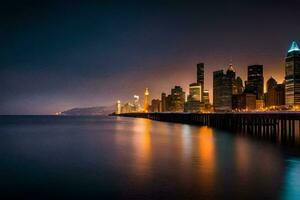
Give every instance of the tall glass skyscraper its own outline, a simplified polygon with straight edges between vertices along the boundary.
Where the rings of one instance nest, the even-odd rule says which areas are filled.
[[[289,50],[288,51],[285,61],[285,99],[286,105],[295,106],[299,106],[300,104],[300,51],[299,47],[295,41],[293,41]]]

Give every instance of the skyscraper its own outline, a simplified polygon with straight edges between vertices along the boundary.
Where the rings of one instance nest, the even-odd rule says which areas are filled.
[[[252,93],[256,95],[257,100],[263,100],[264,88],[264,84],[263,69],[263,65],[250,65],[252,66],[248,66],[248,78],[246,88],[246,92],[248,93]]]
[[[232,79],[225,74],[223,70],[221,70],[213,72],[213,102],[215,111],[231,111],[232,109]]]
[[[232,95],[241,94],[243,90],[243,86],[242,81],[240,77],[236,78],[236,73],[234,69],[232,64],[230,64],[225,74],[223,70],[215,71],[213,74],[213,104],[215,111],[231,111],[232,109]]]
[[[209,93],[209,91],[208,90],[204,90],[203,95],[204,93],[203,98],[204,101],[203,101],[205,105],[206,105],[210,104]]]
[[[187,112],[200,112],[201,106],[204,107],[204,103],[201,102],[203,92],[202,91],[201,85],[197,83],[193,83],[189,85],[189,93],[187,102],[184,105],[184,111]]]
[[[300,105],[300,50],[296,42],[294,41],[293,41],[285,59],[285,101],[286,105],[293,106],[297,105],[296,106]]]
[[[268,89],[266,94],[265,95],[265,103],[267,107],[272,106],[280,106],[285,104],[285,84],[277,84],[277,83],[274,78],[270,78],[267,85]],[[276,82],[276,86],[275,84]]]
[[[133,110],[136,112],[142,111],[141,110],[140,106],[141,108],[139,101],[139,96],[138,95],[134,95],[134,99],[133,106],[134,106]]]
[[[183,112],[184,110],[185,97],[185,93],[181,87],[180,86],[176,86],[172,89],[171,90],[171,94],[169,95],[168,96],[166,100],[167,108],[168,111],[175,112]]]
[[[189,92],[188,101],[198,101],[200,102],[202,98],[202,89],[200,84],[196,83],[193,83],[189,85]]]
[[[148,112],[149,110],[149,92],[148,88],[145,89],[144,98],[144,112]]]
[[[201,97],[201,102],[203,102],[203,98],[204,86],[204,63],[198,63],[197,66],[197,83],[200,84],[201,88],[202,88]]]

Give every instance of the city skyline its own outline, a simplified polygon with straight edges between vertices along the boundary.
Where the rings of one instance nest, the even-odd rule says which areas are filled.
[[[247,68],[247,79],[243,81],[237,73],[233,66],[232,61],[226,70],[220,69],[213,72],[213,101],[209,102],[209,91],[204,87],[205,73],[205,63],[201,62],[196,65],[196,80],[198,81],[189,84],[189,95],[184,91],[181,86],[176,85],[171,89],[171,93],[167,96],[164,90],[161,94],[161,99],[153,99],[151,105],[149,103],[149,92],[147,87],[146,89],[143,109],[137,109],[138,107],[128,103],[122,106],[121,113],[140,112],[189,112],[193,113],[208,112],[237,112],[283,110],[299,110],[300,100],[300,84],[299,80],[300,66],[300,50],[297,43],[293,41],[288,50],[285,59],[285,80],[279,83],[271,76],[265,83],[264,70],[264,66],[260,64],[250,65]],[[120,100],[117,100],[116,113],[120,114],[119,110]],[[204,100],[204,90],[207,96]]]
[[[2,57],[0,79],[3,86],[2,94],[0,98],[0,114],[51,114],[74,107],[83,107],[103,105],[113,105],[119,98],[126,102],[135,94],[142,95],[147,86],[151,92],[151,98],[159,98],[161,92],[167,92],[175,85],[180,85],[187,93],[189,85],[195,80],[195,65],[200,62],[205,62],[205,89],[209,89],[212,100],[212,73],[217,70],[227,68],[231,59],[238,75],[245,81],[247,74],[247,66],[255,64],[264,64],[264,71],[265,83],[272,75],[280,84],[284,79],[284,59],[290,44],[293,40],[299,42],[300,29],[297,25],[300,15],[297,9],[298,1],[284,4],[279,2],[249,2],[245,3],[221,2],[221,6],[216,8],[212,3],[192,3],[187,5],[182,2],[168,3],[155,2],[151,3],[133,3],[113,5],[113,3],[90,3],[69,5],[65,2],[61,4],[29,2],[17,5],[5,4],[2,18],[9,19],[1,24],[5,39],[1,46]],[[256,15],[249,15],[255,9]],[[213,17],[209,17],[211,13],[215,13]],[[66,13],[64,9],[68,6]]]

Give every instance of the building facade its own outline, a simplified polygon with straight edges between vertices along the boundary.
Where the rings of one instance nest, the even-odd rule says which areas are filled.
[[[129,103],[125,103],[121,108],[121,113],[129,113],[134,112],[134,105],[133,104],[128,102]]]
[[[203,101],[202,97],[203,99],[204,84],[204,63],[198,63],[197,66],[197,83],[201,86],[202,90],[201,95],[201,100],[199,101],[203,102]]]
[[[204,110],[205,106],[203,102],[197,101],[187,101],[186,103],[185,101],[184,108],[184,112],[188,112],[197,113],[202,112],[200,111]]]
[[[209,105],[210,104],[209,91],[208,90],[204,90],[203,95],[203,101],[205,105]]]
[[[148,112],[149,110],[149,94],[150,96],[148,88],[145,89],[144,98],[144,112]]]
[[[183,112],[184,110],[185,97],[185,93],[181,87],[180,86],[176,86],[172,89],[171,90],[171,94],[167,96],[166,101],[166,105],[167,111],[174,112]]]
[[[291,106],[299,106],[300,104],[300,50],[296,42],[293,42],[289,50],[285,59],[285,101],[286,105]]]
[[[203,98],[202,97],[203,92],[202,91],[201,84],[197,83],[193,83],[189,85],[189,94],[187,100],[184,105],[184,111],[187,112],[200,112],[202,106],[203,107],[204,107],[204,103],[201,102]]]
[[[188,101],[199,101],[199,103],[202,99],[202,88],[200,84],[196,83],[193,83],[189,85],[189,90]]]
[[[265,104],[267,107],[274,106],[278,106],[285,105],[285,85],[283,84],[277,84],[277,85],[267,90],[269,91],[266,93]]]
[[[166,106],[166,95],[167,94],[163,93],[161,95],[161,112],[166,112],[167,111]]]
[[[252,66],[248,66],[248,79],[245,87],[246,93],[252,93],[256,95],[256,99],[259,100],[263,100],[264,98],[264,84],[263,69],[263,65],[250,65]]]
[[[244,93],[242,94],[234,94],[232,97],[232,109],[236,111],[251,111],[256,109],[256,95],[251,93]]]
[[[121,114],[121,102],[119,99],[116,104],[116,108],[115,113],[117,114]]]
[[[284,83],[280,84],[277,84],[277,82],[273,77],[269,77],[271,78],[267,81],[267,91],[265,94],[265,105],[266,107],[279,106],[285,105],[285,85]]]
[[[153,112],[161,112],[161,100],[157,99],[153,99],[151,102],[150,111]]]
[[[133,97],[134,99],[133,103],[134,109],[133,107],[134,111],[135,112],[140,112],[142,110],[140,104],[139,100],[139,96],[138,95],[134,95]]]
[[[223,70],[221,70],[213,72],[213,102],[214,110],[217,111],[231,111],[232,107],[232,86],[233,86],[231,77],[228,77],[226,73],[225,75]]]

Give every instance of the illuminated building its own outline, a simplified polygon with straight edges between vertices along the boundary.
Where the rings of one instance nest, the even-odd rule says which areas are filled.
[[[130,103],[125,103],[121,108],[121,113],[129,113],[134,111],[134,105]]]
[[[161,110],[161,106],[160,108],[161,104],[161,101],[158,99],[154,99],[151,101],[151,104],[150,108],[151,112],[160,112]]]
[[[204,63],[198,63],[197,66],[197,82],[189,85],[189,94],[187,100],[184,105],[184,111],[187,112],[200,112],[204,107],[205,106],[204,101]]]
[[[137,112],[141,111],[141,107],[139,101],[139,96],[138,95],[134,95],[134,101],[133,105],[134,107],[134,111]]]
[[[199,101],[203,102],[202,96],[203,98],[204,83],[204,63],[198,63],[197,66],[197,83],[201,86],[202,90],[201,95],[201,100]]]
[[[300,104],[300,50],[296,42],[294,41],[293,41],[285,59],[285,101],[286,105],[293,106],[299,106]]]
[[[203,101],[205,105],[206,105],[210,104],[209,93],[209,91],[208,90],[204,90],[203,95]]]
[[[121,102],[119,99],[116,104],[116,109],[115,113],[117,114],[121,114]]]
[[[185,97],[185,93],[181,87],[180,86],[176,86],[172,89],[171,90],[171,94],[167,96],[166,101],[166,110],[172,112],[183,112],[184,110]]]
[[[199,101],[199,103],[202,99],[202,88],[200,84],[196,83],[193,83],[189,85],[189,90],[188,101]]]
[[[255,101],[256,105],[256,110],[263,110],[263,109],[265,106],[264,100],[258,99]]]
[[[203,108],[205,104],[200,101],[204,98],[202,98],[202,94],[203,94],[201,86],[199,83],[193,83],[189,85],[189,93],[187,101],[184,105],[184,111],[187,112],[200,112],[202,106]]]
[[[145,89],[144,98],[144,112],[148,112],[149,110],[149,92],[148,88]]]
[[[263,69],[263,65],[250,65],[252,66],[248,66],[248,79],[245,87],[246,93],[252,93],[256,95],[256,99],[259,100],[263,100],[264,92],[264,84]]]
[[[165,112],[166,110],[166,95],[167,94],[163,93],[161,95],[161,112]]]
[[[205,105],[204,104],[203,102],[197,101],[187,101],[186,103],[185,101],[184,108],[184,112],[190,112],[197,113],[203,110]]]

